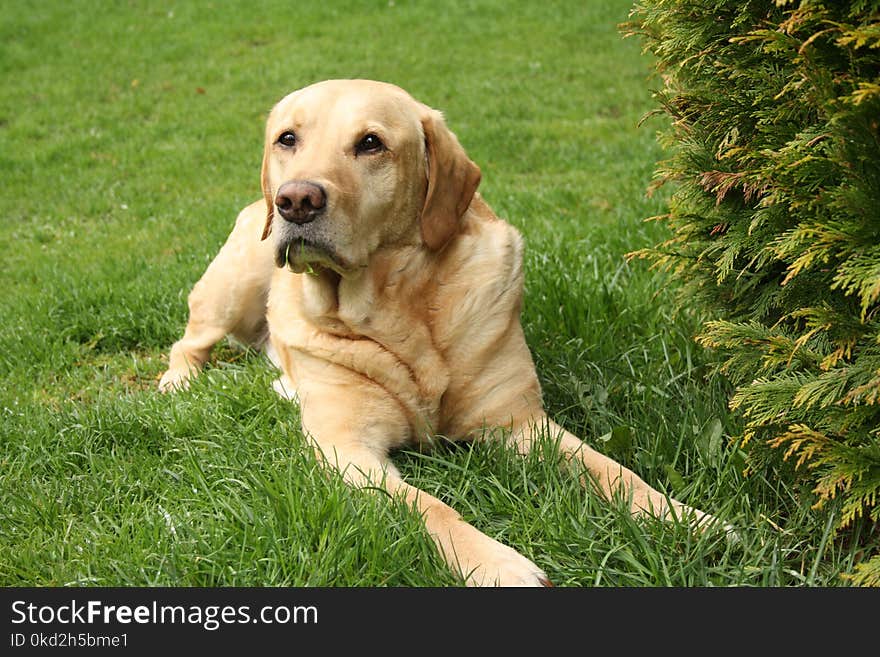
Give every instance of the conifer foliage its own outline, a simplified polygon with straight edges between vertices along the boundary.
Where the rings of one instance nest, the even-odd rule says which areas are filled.
[[[754,457],[772,455],[798,465],[794,473],[812,487],[819,508],[833,500],[840,505],[839,528],[864,517],[871,525],[880,522],[880,0],[642,0],[634,9],[626,31],[640,35],[656,62],[661,88],[654,96],[671,120],[660,137],[670,156],[659,165],[656,184],[675,183],[666,214],[659,218],[673,229],[670,240],[636,253],[668,271],[681,283],[682,298],[703,308],[713,320],[705,323],[698,341],[718,355],[720,368],[737,387],[730,406],[744,416],[746,429],[741,441]],[[854,580],[862,585],[880,585],[880,554],[859,565]]]

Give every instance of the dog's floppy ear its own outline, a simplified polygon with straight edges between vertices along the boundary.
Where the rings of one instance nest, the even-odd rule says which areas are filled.
[[[421,122],[425,136],[428,183],[425,201],[421,216],[421,233],[423,241],[430,250],[441,250],[457,231],[461,218],[467,210],[481,179],[480,168],[469,159],[455,135],[448,129],[440,112],[424,106]]]
[[[261,187],[266,205],[267,215],[266,220],[261,238],[261,241],[266,239],[271,233],[274,214],[274,201],[272,197],[268,176],[269,156],[270,149],[267,143],[264,152],[261,170]]]

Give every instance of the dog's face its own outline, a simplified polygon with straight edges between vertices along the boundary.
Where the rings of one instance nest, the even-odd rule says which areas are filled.
[[[393,85],[361,80],[334,80],[306,87],[285,97],[274,107],[268,118],[262,172],[262,187],[267,206],[267,220],[263,238],[274,232],[276,263],[302,273],[313,266],[327,267],[345,275],[368,265],[372,254],[388,245],[423,243],[427,249],[439,250],[451,239],[479,184],[480,170],[466,155],[453,134],[445,126],[441,114],[420,103]]]

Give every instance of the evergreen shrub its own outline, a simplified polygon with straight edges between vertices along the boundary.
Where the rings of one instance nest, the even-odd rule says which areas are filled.
[[[753,466],[786,460],[798,482],[809,484],[817,508],[835,506],[838,530],[859,521],[877,527],[880,516],[880,116],[880,2],[872,0],[640,0],[624,30],[641,36],[659,71],[658,110],[670,118],[660,135],[669,157],[658,165],[656,185],[672,182],[668,213],[659,218],[672,229],[669,241],[635,253],[671,273],[679,283],[683,301],[707,313],[698,341],[717,355],[719,367],[736,387],[730,406],[744,417],[745,432],[737,438],[747,447]],[[864,558],[853,579],[861,585],[880,585],[880,554]]]

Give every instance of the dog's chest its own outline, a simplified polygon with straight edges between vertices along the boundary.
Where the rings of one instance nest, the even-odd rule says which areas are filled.
[[[419,394],[433,415],[448,384],[449,376],[447,366],[435,342],[429,322],[429,298],[424,282],[408,277],[405,268],[382,276],[366,276],[341,281],[338,290],[338,320],[346,326],[354,336],[375,342],[394,356],[409,370],[412,383],[418,388]]]
[[[416,436],[426,433],[427,428],[437,425],[442,396],[450,383],[448,369],[434,341],[429,324],[426,297],[413,288],[414,278],[403,278],[404,270],[396,270],[385,276],[366,275],[341,279],[331,276],[298,275],[282,272],[273,283],[269,312],[270,330],[281,348],[286,347],[295,364],[298,354],[306,354],[342,366],[375,382],[397,399],[406,410]],[[289,312],[279,312],[285,305]]]

